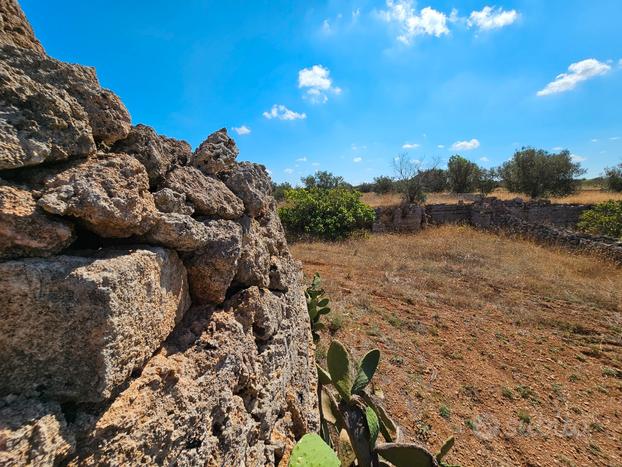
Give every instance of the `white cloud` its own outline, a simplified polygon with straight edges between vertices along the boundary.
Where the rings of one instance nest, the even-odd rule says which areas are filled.
[[[297,158],[296,161],[299,162],[305,162],[307,161],[307,157],[305,156],[299,158]]]
[[[564,150],[564,148],[560,146],[555,146],[557,147],[553,147],[552,150],[558,152]]]
[[[616,141],[621,139],[621,137],[619,136],[615,136],[610,138],[609,137],[610,141]]]
[[[312,103],[325,103],[328,99],[327,93],[340,94],[342,89],[334,86],[330,74],[330,70],[322,65],[315,65],[310,68],[305,68],[299,71],[298,76],[298,87],[302,89],[306,87],[306,96]]]
[[[285,167],[284,172],[288,174],[291,174],[295,171],[291,168],[286,168]]]
[[[322,29],[325,33],[329,33],[331,32],[331,28],[330,23],[328,19],[324,19],[324,20],[322,23]]]
[[[618,61],[618,64],[621,68],[622,66],[622,59],[621,59]]]
[[[275,118],[281,120],[289,120],[306,119],[306,113],[298,113],[293,111],[289,109],[283,105],[276,104],[272,106],[270,111],[263,112],[263,116],[267,119],[273,119]]]
[[[420,147],[420,144],[416,143],[406,143],[402,145],[403,150],[404,149],[415,149]]]
[[[446,148],[445,147],[445,145],[441,144],[437,145],[437,148],[442,149]]]
[[[472,11],[467,21],[467,25],[470,27],[476,27],[480,30],[489,30],[501,28],[509,25],[515,22],[519,17],[517,10],[504,10],[501,8],[486,6],[480,11]]]
[[[483,162],[489,162],[489,159],[488,158],[484,156],[483,158],[482,156],[479,160]]]
[[[610,71],[611,66],[592,58],[573,63],[568,68],[569,72],[560,74],[543,89],[537,92],[537,96],[542,96],[569,91],[575,88],[577,84],[597,76],[605,74]]]
[[[591,140],[592,143],[597,143],[598,141],[598,139],[594,138],[592,139]]]
[[[570,157],[572,161],[573,162],[577,163],[578,162],[582,162],[586,160],[586,158],[575,154],[571,154]]]
[[[251,129],[248,127],[244,125],[243,125],[239,127],[234,127],[233,129],[237,134],[241,136],[243,135],[247,135],[251,133]]]
[[[355,157],[354,159],[353,157],[353,162],[358,163],[362,161],[362,157]]]
[[[364,145],[359,146],[353,143],[351,146],[351,148],[353,151],[364,150],[368,148],[366,147],[368,146]]]
[[[355,20],[360,16],[361,12],[360,13],[360,8],[356,8],[356,9],[352,11],[352,16],[353,20]],[[622,59],[621,62],[622,64]]]
[[[320,163],[318,162],[314,162],[310,165],[315,166],[320,166]]]
[[[436,10],[428,6],[418,11],[415,8],[412,0],[387,0],[386,3],[388,10],[380,12],[382,19],[388,22],[393,22],[399,25],[400,31],[400,35],[396,38],[407,45],[411,43],[414,37],[421,35],[431,35],[439,37],[450,32],[447,26],[447,16],[443,13]]]
[[[456,142],[452,145],[452,149],[457,150],[473,150],[479,147],[480,146],[480,142],[476,139],[472,139],[468,141],[458,141]]]

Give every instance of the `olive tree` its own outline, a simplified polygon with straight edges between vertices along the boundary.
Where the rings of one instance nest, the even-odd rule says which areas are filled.
[[[526,194],[533,199],[542,197],[557,196],[567,196],[577,191],[580,184],[578,177],[586,172],[578,162],[574,162],[569,151],[565,150],[558,153],[550,153],[544,150],[527,147],[516,152],[511,159],[503,164],[499,170],[499,175],[505,186],[509,191]]]

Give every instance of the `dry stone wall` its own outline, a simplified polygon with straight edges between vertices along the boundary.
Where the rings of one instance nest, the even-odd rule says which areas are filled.
[[[160,135],[145,125],[132,126],[129,112],[112,92],[101,88],[92,68],[63,63],[46,55],[15,0],[0,0],[0,356],[0,465],[274,465],[285,459],[297,437],[318,427],[315,366],[300,265],[291,257],[272,197],[269,176],[262,165],[236,161],[239,150],[224,129],[211,134],[194,153],[187,143]]]
[[[622,242],[608,237],[598,237],[578,232],[574,230],[580,218],[581,213],[593,206],[588,204],[554,204],[547,200],[525,201],[521,199],[507,200],[499,200],[495,198],[485,198],[471,203],[445,204],[432,204],[423,206],[405,205],[376,208],[376,220],[373,226],[373,232],[416,232],[428,225],[454,223],[462,223],[485,229],[500,230],[528,237],[542,242],[590,252],[622,264]]]

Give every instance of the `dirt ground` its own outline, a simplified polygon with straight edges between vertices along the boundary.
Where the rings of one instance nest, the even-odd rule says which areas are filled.
[[[567,197],[559,198],[551,198],[551,202],[560,204],[571,203],[578,203],[589,204],[602,202],[610,200],[622,200],[622,193],[607,192],[597,188],[589,188],[581,190],[575,194]],[[379,207],[395,205],[400,203],[401,199],[401,195],[397,193],[378,194],[372,193],[363,193],[362,201],[373,207]],[[437,204],[442,203],[455,204],[460,201],[469,202],[473,201],[473,195],[469,194],[439,193],[431,193],[427,195],[426,204]],[[500,199],[509,199],[520,198],[527,199],[524,195],[508,192],[500,187],[488,196],[494,196]]]
[[[386,406],[411,440],[419,440],[435,451],[449,435],[456,435],[456,444],[447,460],[463,466],[550,465],[579,466],[622,466],[622,270],[600,260],[459,226],[443,226],[412,235],[378,235],[336,243],[293,243],[293,256],[303,261],[307,280],[318,271],[333,303],[328,320],[331,335],[324,335],[316,352],[321,360],[332,337],[340,340],[358,357],[376,346],[383,352],[376,384],[384,392]]]

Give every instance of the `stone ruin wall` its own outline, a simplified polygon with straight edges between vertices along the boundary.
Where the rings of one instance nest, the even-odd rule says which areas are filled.
[[[373,232],[416,232],[429,225],[437,225],[451,223],[472,225],[479,228],[503,231],[527,237],[542,242],[591,252],[622,265],[622,242],[606,237],[594,236],[577,232],[575,228],[582,212],[593,207],[588,204],[555,204],[545,200],[532,201],[514,200],[499,200],[495,198],[485,198],[472,203],[416,205],[406,205],[376,208],[376,220],[372,228]]]
[[[271,193],[270,180],[264,166],[235,160],[239,150],[224,129],[213,133],[194,152],[186,142],[161,136],[145,125],[132,125],[128,112],[117,96],[99,86],[94,69],[65,63],[47,56],[15,0],[0,0],[0,367],[0,465],[271,465],[283,462],[297,437],[318,427],[316,376],[300,264],[291,258]]]

